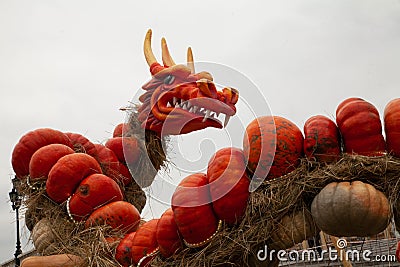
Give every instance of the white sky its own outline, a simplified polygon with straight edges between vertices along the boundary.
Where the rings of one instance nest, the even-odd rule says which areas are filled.
[[[109,138],[115,125],[125,120],[125,114],[117,110],[128,103],[150,76],[142,52],[142,42],[148,27],[153,29],[154,53],[160,55],[159,42],[162,36],[166,37],[175,61],[183,62],[188,45],[193,47],[196,60],[214,62],[230,66],[251,79],[265,96],[273,114],[283,116],[293,121],[302,129],[304,122],[312,115],[321,114],[333,117],[337,105],[347,97],[359,96],[373,103],[382,113],[387,101],[400,96],[400,1],[349,1],[298,0],[294,1],[133,1],[64,1],[54,0],[22,1],[0,0],[0,105],[2,132],[0,146],[3,152],[0,156],[0,262],[12,258],[15,250],[15,233],[14,216],[7,198],[13,174],[10,162],[11,150],[23,134],[36,128],[47,127],[84,134],[94,142],[102,142]],[[23,250],[30,248],[24,240]],[[153,206],[155,217],[160,211]],[[246,99],[249,104],[258,99]],[[242,92],[247,88],[237,88]]]

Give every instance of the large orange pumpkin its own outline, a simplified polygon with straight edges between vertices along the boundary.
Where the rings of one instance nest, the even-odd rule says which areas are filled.
[[[247,126],[243,143],[243,149],[249,170],[253,172],[255,177],[259,179],[270,179],[282,176],[294,170],[299,165],[303,150],[303,136],[299,128],[292,122],[284,118],[277,116],[264,116],[255,119]]]
[[[333,182],[324,187],[314,199],[311,208],[312,215],[317,225],[320,229],[328,234],[335,236],[371,236],[379,233],[387,227],[391,217],[391,210],[388,199],[383,193],[375,189],[372,185],[358,181],[351,182]]]
[[[46,180],[51,169],[60,158],[67,155],[74,153],[73,149],[65,145],[61,144],[50,144],[40,148],[32,155],[29,166],[30,179],[31,181]]]
[[[88,228],[93,226],[97,226],[108,225],[114,229],[120,230],[126,233],[128,233],[136,231],[139,225],[140,221],[140,215],[136,207],[128,202],[122,201],[116,201],[105,205],[95,210],[88,218],[85,223],[85,227]]]
[[[342,102],[338,107],[336,111],[336,121],[344,142],[344,152],[349,153],[353,153],[368,156],[381,156],[385,151],[385,142],[382,133],[382,127],[378,110],[371,103],[359,98],[351,98]]]
[[[313,158],[320,162],[332,162],[338,160],[341,152],[341,139],[339,129],[333,121],[327,117],[321,115],[317,115],[310,118],[305,122],[304,127],[304,153],[309,159]]]
[[[105,146],[113,151],[117,157],[119,161],[125,164],[129,161],[129,164],[135,164],[139,158],[140,154],[140,151],[137,139],[133,137],[114,137],[106,141]]]
[[[386,137],[387,150],[395,156],[400,158],[400,98],[396,98],[398,99],[394,99],[387,104],[384,111],[384,121]]]
[[[133,239],[136,233],[137,232],[132,232],[127,234],[126,234],[122,240],[121,240],[116,249],[115,258],[123,267],[128,267],[132,265],[132,255]]]
[[[123,200],[123,195],[120,188],[116,182],[112,179],[102,174],[92,174],[84,179],[79,185],[70,199],[68,203],[68,209],[71,215],[75,221],[80,221],[91,214],[94,210],[104,205],[115,201],[119,201]]]
[[[224,221],[230,225],[232,225],[240,221],[246,210],[249,194],[249,189],[250,181],[246,173],[246,164],[244,155],[242,150],[237,148],[224,148],[216,152],[208,164],[207,175],[210,191],[213,209],[218,218]]]
[[[81,153],[74,153],[61,157],[57,162],[50,170],[48,178],[46,182],[46,191],[49,197],[57,203],[61,203],[65,201],[73,194],[75,190],[83,179],[92,174],[101,173],[101,168],[97,161],[91,156],[87,154]]]
[[[66,145],[72,148],[72,145],[69,139],[65,134],[60,131],[48,128],[41,128],[29,132],[22,136],[19,141],[14,148],[11,161],[13,169],[17,177],[21,179],[25,177],[29,174],[29,166],[30,160],[33,154],[40,148],[47,145],[56,143]]]
[[[202,246],[208,243],[217,231],[218,227],[218,220],[212,208],[210,192],[209,191],[208,180],[205,174],[197,173],[188,176],[182,180],[172,196],[172,203],[171,203],[174,214],[175,221],[186,245],[194,247],[198,246]]]
[[[156,236],[157,226],[159,219],[153,219],[140,226],[133,238],[132,245],[132,252],[131,254],[133,262],[139,267],[142,266],[149,266],[148,264],[154,256],[158,251],[158,245]]]
[[[182,248],[182,244],[180,234],[174,218],[174,214],[171,207],[164,212],[159,220],[157,227],[157,231],[156,235],[157,241],[159,248],[160,253],[166,258],[170,257]]]

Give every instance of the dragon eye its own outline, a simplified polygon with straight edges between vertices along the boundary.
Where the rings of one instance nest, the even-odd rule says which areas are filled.
[[[164,80],[164,84],[170,85],[171,84],[174,82],[175,78],[173,75],[169,75],[165,77]]]

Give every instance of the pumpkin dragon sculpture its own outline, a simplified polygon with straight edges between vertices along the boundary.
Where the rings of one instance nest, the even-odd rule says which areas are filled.
[[[184,134],[210,127],[221,128],[227,125],[229,118],[236,113],[235,105],[238,100],[238,91],[231,88],[224,88],[220,91],[217,90],[210,73],[206,72],[195,73],[192,50],[188,47],[187,56],[187,65],[176,65],[169,52],[167,44],[163,37],[161,44],[162,46],[162,57],[163,65],[158,63],[152,51],[151,44],[151,39],[152,31],[149,30],[146,35],[144,43],[144,54],[152,75],[152,79],[142,87],[146,92],[138,98],[142,103],[138,110],[139,114],[139,120],[144,128],[155,132],[159,135],[175,135]],[[224,124],[217,118],[221,114],[225,114]]]

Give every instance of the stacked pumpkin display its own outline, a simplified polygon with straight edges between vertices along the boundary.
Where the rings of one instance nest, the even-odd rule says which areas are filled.
[[[148,266],[155,257],[165,259],[179,256],[179,252],[185,249],[205,247],[217,236],[222,227],[235,232],[248,211],[251,183],[262,184],[264,190],[275,183],[291,178],[306,159],[309,164],[322,167],[339,164],[344,154],[370,158],[384,157],[388,154],[400,158],[400,99],[393,100],[386,107],[384,117],[385,140],[378,111],[371,103],[359,98],[348,98],[339,105],[336,112],[336,123],[327,117],[320,115],[311,117],[304,125],[304,136],[299,128],[289,120],[278,116],[267,116],[256,118],[246,128],[242,149],[226,148],[217,151],[208,164],[207,173],[193,174],[182,180],[172,197],[171,206],[160,218],[151,220],[138,227],[140,217],[137,211],[126,221],[115,221],[119,214],[129,214],[133,209],[123,205],[123,187],[131,184],[132,177],[123,175],[127,160],[121,152],[122,138],[115,135],[105,146],[94,145],[94,149],[87,141],[72,141],[73,137],[47,129],[39,129],[24,136],[17,145],[13,155],[13,166],[17,176],[28,181],[32,187],[39,181],[46,181],[46,192],[53,201],[67,204],[70,217],[75,221],[85,221],[86,227],[107,223],[113,227],[124,227],[126,231],[115,250],[115,259],[123,266]],[[286,249],[317,234],[319,230],[334,236],[369,236],[377,234],[386,228],[392,215],[392,209],[386,193],[378,190],[366,179],[355,179],[349,177],[343,181],[333,176],[330,183],[324,184],[309,203],[300,198],[298,205],[287,208],[267,236],[259,238],[275,249]],[[129,160],[137,160],[135,149],[131,149]],[[77,153],[76,144],[87,153]],[[28,141],[33,135],[38,135],[34,142]],[[131,148],[135,148],[135,141],[130,139]],[[122,124],[114,132],[122,132]]]
[[[137,194],[130,203],[124,191],[130,188],[138,188],[126,165],[128,160],[133,164],[138,160],[140,153],[137,140],[133,137],[126,137],[127,141],[122,146],[122,138],[116,134],[103,145],[99,144],[94,144],[82,135],[74,133],[64,133],[55,129],[41,128],[30,132],[21,137],[14,149],[12,155],[12,165],[15,172],[22,184],[21,188],[28,202],[33,198],[34,205],[29,205],[26,214],[27,227],[32,231],[32,239],[38,253],[48,255],[62,250],[51,242],[57,242],[52,229],[54,221],[44,215],[43,209],[59,205],[63,210],[65,206],[65,218],[61,219],[60,223],[65,222],[68,218],[79,226],[80,225],[87,229],[96,226],[107,225],[115,230],[125,233],[133,232],[138,228],[140,219],[139,211],[143,208],[145,199],[142,191]],[[125,157],[123,149],[129,151],[129,157]],[[52,205],[48,206],[49,201]]]

